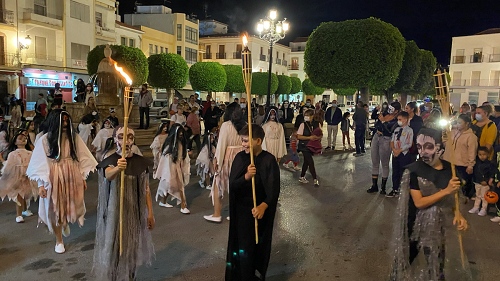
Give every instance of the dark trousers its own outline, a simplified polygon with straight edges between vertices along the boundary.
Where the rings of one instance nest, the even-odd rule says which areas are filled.
[[[468,174],[466,171],[467,167],[463,166],[455,166],[457,171],[458,176],[463,180],[465,181],[465,185],[462,188],[462,190],[463,194],[469,198],[473,197],[475,193],[475,188],[474,184],[472,180],[473,178],[473,174]]]
[[[4,107],[5,111],[4,109],[5,113],[3,114],[8,115],[9,115],[9,105],[5,105]]]
[[[302,153],[304,158],[304,162],[302,166],[301,177],[304,177],[308,168],[310,172],[313,177],[313,179],[317,179],[313,157],[311,152],[307,149],[303,150],[301,150]]]
[[[366,125],[364,124],[360,125],[356,125],[355,130],[355,142],[356,152],[357,154],[364,153],[365,153],[365,137]]]
[[[392,157],[392,176],[393,190],[395,191],[399,191],[401,181],[402,177],[405,167],[413,162],[413,158],[411,154],[409,152],[405,155],[401,152],[398,157]]]
[[[149,118],[149,114],[150,108],[148,107],[139,107],[140,120],[140,124],[139,128],[146,128],[145,129],[149,128],[149,123],[150,119]],[[144,126],[144,117],[146,118],[146,122],[145,127]]]
[[[187,148],[191,150],[192,150],[192,146],[193,140],[196,144],[196,146],[198,153],[201,152],[201,143],[200,134],[196,134],[198,135],[192,135],[189,140],[188,143]]]

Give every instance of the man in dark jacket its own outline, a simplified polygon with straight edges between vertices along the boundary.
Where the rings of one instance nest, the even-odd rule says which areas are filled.
[[[355,141],[356,151],[353,156],[359,156],[365,153],[365,134],[368,118],[368,113],[363,107],[363,101],[358,101],[353,118],[354,123],[355,127]]]
[[[289,103],[286,99],[284,102],[283,100],[283,104],[280,110],[281,112],[282,110],[282,116],[279,121],[284,125],[284,124],[288,123],[292,123],[294,116],[293,110],[294,109],[290,108]]]
[[[331,106],[327,108],[325,115],[325,120],[327,123],[327,128],[328,134],[327,141],[328,139],[328,144],[325,150],[335,150],[335,146],[337,138],[338,129],[338,125],[342,120],[342,113],[341,109],[337,107],[337,101],[333,99]]]
[[[209,133],[210,132],[212,128],[214,128],[218,126],[218,122],[221,116],[222,116],[222,112],[216,105],[215,101],[211,100],[210,107],[207,108],[203,117],[204,122],[205,126],[205,134]]]

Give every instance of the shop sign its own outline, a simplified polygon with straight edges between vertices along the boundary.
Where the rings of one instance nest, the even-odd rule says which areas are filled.
[[[56,83],[59,83],[61,88],[73,88],[73,81],[71,80],[58,80],[50,79],[32,78],[28,78],[28,82],[25,86],[32,87],[41,87],[54,88]]]

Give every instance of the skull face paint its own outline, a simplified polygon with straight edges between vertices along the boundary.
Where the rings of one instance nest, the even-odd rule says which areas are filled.
[[[123,128],[121,127],[119,128],[118,128],[116,132],[115,141],[117,145],[117,152],[118,154],[122,154],[123,148],[125,145],[125,155],[129,156],[130,155],[132,154],[132,146],[134,145],[135,137],[135,133],[132,129],[128,129],[127,137],[125,138],[123,134]]]
[[[430,166],[434,166],[439,159],[443,151],[440,143],[436,143],[436,140],[432,137],[421,134],[417,136],[417,147],[419,155],[423,162]]]

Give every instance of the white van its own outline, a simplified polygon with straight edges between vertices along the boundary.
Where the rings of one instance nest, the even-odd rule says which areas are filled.
[[[161,110],[162,109],[168,105],[168,100],[166,99],[155,99],[157,100],[153,100],[153,102],[150,108],[150,112],[149,116],[151,117],[158,118],[164,117],[166,116],[162,116],[160,112]]]

